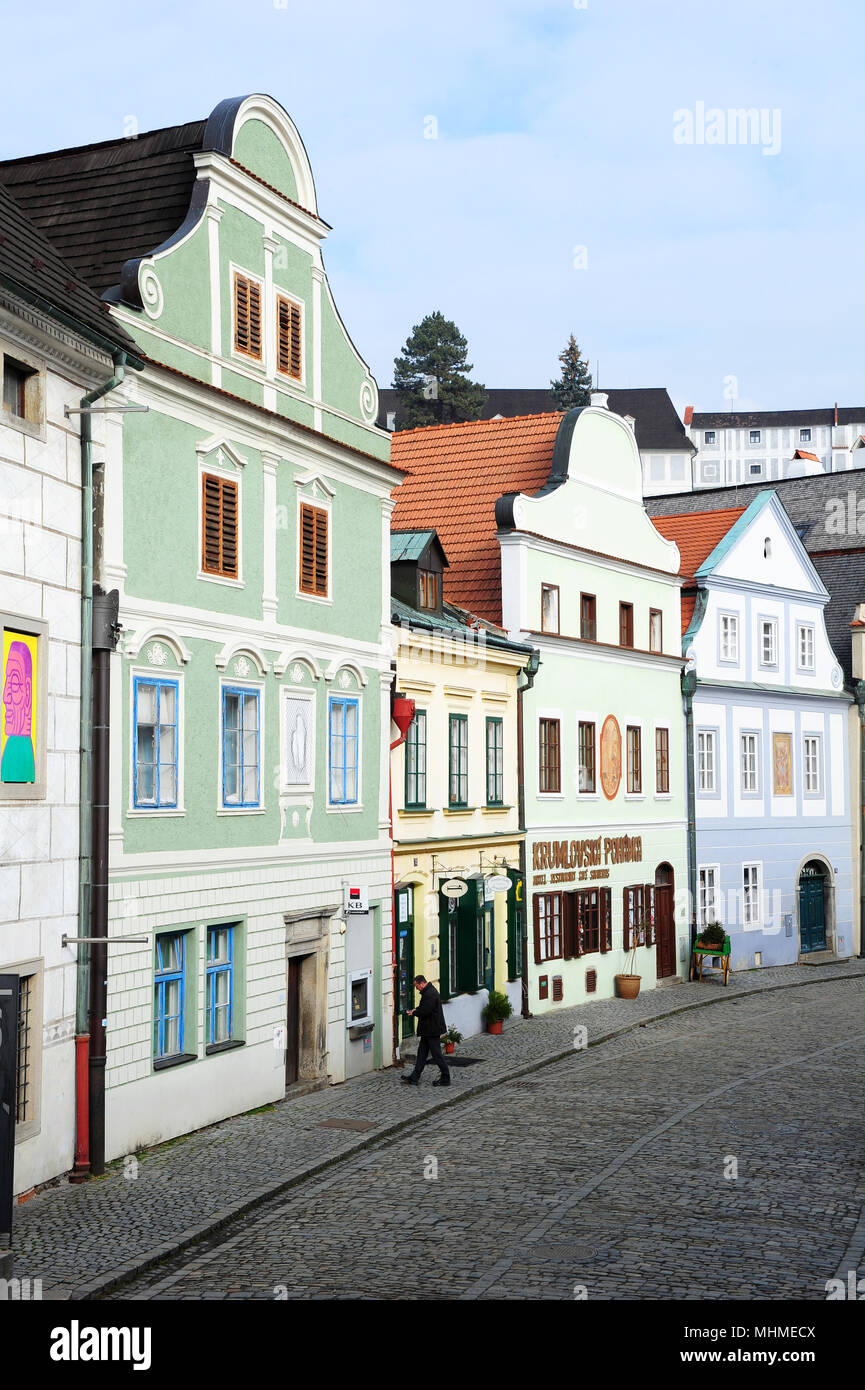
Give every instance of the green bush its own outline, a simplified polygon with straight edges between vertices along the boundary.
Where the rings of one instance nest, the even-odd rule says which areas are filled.
[[[708,946],[723,947],[725,939],[725,933],[723,925],[718,922],[711,922],[703,929],[698,938],[704,945]]]
[[[513,1011],[507,995],[500,991],[490,990],[488,1000],[482,1011],[482,1018],[488,1023],[502,1021],[510,1017]]]
[[[443,1036],[443,1040],[450,1043],[457,1044],[463,1042],[463,1035],[455,1026],[451,1025]]]

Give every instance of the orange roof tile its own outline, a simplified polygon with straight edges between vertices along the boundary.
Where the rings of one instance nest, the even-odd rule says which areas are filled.
[[[436,426],[395,432],[391,438],[391,464],[409,475],[395,491],[394,529],[434,526],[450,563],[444,585],[448,601],[463,606],[493,623],[501,624],[501,570],[499,545],[496,539],[495,503],[504,492],[534,493],[546,482],[550,471],[556,435],[564,417],[560,411],[543,414]]]
[[[747,508],[739,507],[710,512],[685,513],[676,515],[654,516],[651,519],[657,530],[667,539],[675,542],[680,552],[680,574],[691,578]],[[682,633],[686,631],[694,611],[697,593],[682,593]]]
[[[806,459],[817,462],[821,462],[819,458],[815,453],[797,449],[794,454],[794,459]]]

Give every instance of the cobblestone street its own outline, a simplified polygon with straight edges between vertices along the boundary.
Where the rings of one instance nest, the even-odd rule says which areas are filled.
[[[117,1299],[430,1298],[493,1299],[595,1299],[826,1299],[825,1281],[863,1263],[865,1182],[861,1177],[862,1093],[865,1080],[865,978],[757,993],[731,990],[720,1004],[663,1017],[422,1118],[406,1131],[354,1155],[106,1296]],[[427,1072],[421,1092],[407,1092],[391,1072],[392,1103],[406,1110],[438,1095]],[[463,1051],[476,1056],[485,1040],[471,1039]],[[343,1113],[359,1117],[364,1107],[345,1103]],[[456,1087],[480,1067],[456,1073]]]

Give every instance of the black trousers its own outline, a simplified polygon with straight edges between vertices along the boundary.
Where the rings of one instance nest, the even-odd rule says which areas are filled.
[[[416,1063],[411,1075],[419,1079],[430,1056],[438,1067],[443,1081],[450,1081],[450,1072],[442,1054],[440,1040],[436,1037],[421,1037],[419,1041]]]

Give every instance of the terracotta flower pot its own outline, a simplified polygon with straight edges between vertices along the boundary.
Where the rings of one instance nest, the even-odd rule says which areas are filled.
[[[445,1042],[445,1050],[446,1054],[450,1054],[454,1053],[456,1044],[453,1042]]]
[[[634,999],[639,995],[641,979],[640,975],[616,974],[615,979],[616,991],[619,998]]]
[[[489,1021],[487,1025],[487,1031],[491,1034],[498,1035],[502,1035],[503,1025],[502,1020],[496,1020],[494,1021]]]

